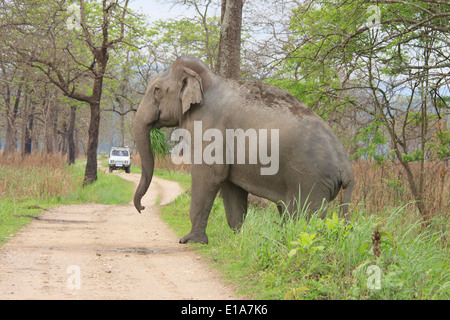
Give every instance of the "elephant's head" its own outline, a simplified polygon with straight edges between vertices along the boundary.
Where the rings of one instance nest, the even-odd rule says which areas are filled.
[[[133,130],[134,138],[141,157],[142,167],[142,173],[140,182],[134,196],[134,205],[139,212],[145,208],[141,204],[141,199],[146,192],[152,180],[154,165],[154,156],[152,152],[150,141],[150,130],[154,127],[158,128],[165,127],[172,127],[180,125],[184,116],[194,104],[201,104],[203,101],[203,81],[199,73],[203,73],[205,66],[197,60],[193,62],[191,58],[180,58],[167,70],[155,76],[150,82],[136,113]]]

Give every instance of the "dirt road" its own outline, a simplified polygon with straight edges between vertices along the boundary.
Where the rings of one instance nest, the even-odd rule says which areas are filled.
[[[51,209],[43,213],[28,226],[23,229],[0,249],[0,299],[217,299],[221,300],[237,298],[232,289],[221,281],[219,274],[208,267],[201,257],[190,251],[188,246],[178,244],[178,238],[165,224],[160,218],[157,207],[153,206],[159,194],[161,205],[169,202],[182,192],[179,184],[154,177],[151,187],[143,199],[143,203],[146,207],[142,214],[138,214],[132,205],[100,205],[94,204],[63,206]],[[120,173],[122,177],[137,183],[140,175]]]

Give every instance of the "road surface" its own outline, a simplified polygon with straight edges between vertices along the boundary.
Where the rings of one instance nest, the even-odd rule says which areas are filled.
[[[63,206],[50,209],[40,215],[29,225],[16,234],[7,244],[0,248],[0,299],[191,299],[237,299],[232,287],[221,280],[220,274],[210,268],[202,258],[190,250],[189,246],[178,244],[178,238],[159,216],[158,207],[153,205],[160,194],[160,205],[169,203],[183,191],[177,183],[154,177],[150,188],[143,200],[146,210],[141,214],[137,213],[133,205],[108,205],[90,204]],[[114,172],[138,184],[139,175]]]

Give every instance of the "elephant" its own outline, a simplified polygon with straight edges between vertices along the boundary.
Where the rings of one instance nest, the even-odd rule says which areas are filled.
[[[178,127],[193,135],[193,140],[199,141],[195,136],[212,132],[217,139],[219,132],[226,136],[229,130],[268,135],[268,129],[272,138],[270,146],[260,146],[266,154],[278,152],[277,164],[273,164],[272,172],[262,174],[268,163],[262,158],[251,161],[256,149],[251,146],[250,135],[244,138],[250,142],[240,146],[246,149],[241,161],[234,160],[242,150],[238,147],[230,155],[228,143],[223,143],[223,150],[215,149],[216,153],[227,153],[227,161],[194,161],[191,166],[191,197],[190,212],[191,232],[181,239],[180,243],[194,242],[208,244],[206,228],[209,215],[217,194],[221,191],[228,225],[235,230],[240,230],[247,212],[249,193],[276,203],[280,214],[284,208],[290,214],[295,216],[299,207],[308,207],[311,213],[323,206],[323,201],[330,202],[337,196],[342,187],[344,191],[341,208],[346,219],[351,220],[348,209],[354,184],[354,176],[347,153],[327,123],[302,102],[278,87],[260,82],[246,82],[224,78],[214,73],[199,59],[189,56],[183,56],[176,59],[169,68],[151,79],[137,111],[133,126],[134,140],[141,156],[142,174],[134,196],[134,204],[139,213],[145,208],[141,203],[141,199],[148,189],[153,175],[154,161],[149,132],[153,128]],[[210,143],[213,138],[200,140],[200,147],[206,148]]]

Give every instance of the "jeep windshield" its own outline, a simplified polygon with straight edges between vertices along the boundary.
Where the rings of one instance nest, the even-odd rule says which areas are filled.
[[[128,157],[129,155],[128,151],[124,150],[114,150],[111,152],[111,156],[117,156]]]

